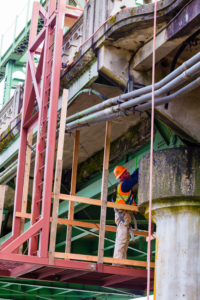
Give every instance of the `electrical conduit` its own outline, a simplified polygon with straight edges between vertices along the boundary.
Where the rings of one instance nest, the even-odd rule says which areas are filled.
[[[89,108],[66,118],[66,123],[69,123],[82,117],[109,107],[123,100],[127,100],[131,98],[135,98],[142,95],[149,93],[151,93],[152,89],[152,85],[145,87],[116,97],[103,101],[103,102]],[[179,76],[183,72],[185,72],[196,64],[197,64],[197,68],[198,70],[199,66],[198,62],[200,62],[200,53],[197,53],[197,54],[187,61],[185,62],[179,67],[159,82],[155,84],[155,91],[158,90],[163,87],[167,84],[171,82]],[[189,76],[193,75],[189,73],[184,73],[181,75],[185,75]],[[136,103],[135,105],[139,104],[140,103]]]
[[[103,107],[108,104],[110,100],[110,103],[114,100],[112,99],[107,100],[88,109],[83,112],[81,112],[73,116],[72,116],[71,120],[75,116],[79,115],[79,117],[83,116],[83,117],[79,119],[75,119],[75,120],[66,124],[66,130],[70,130],[76,127],[93,121],[100,118],[108,116],[114,113],[116,113],[122,110],[125,110],[137,105],[141,104],[141,103],[150,101],[152,93],[149,93],[142,96],[119,104],[114,106],[109,107],[103,110],[98,111],[90,114],[89,115],[89,112],[93,111],[98,107]],[[193,66],[188,70],[185,71],[180,75],[155,92],[155,97],[160,97],[170,91],[177,88],[178,85],[182,83],[186,80],[190,80],[190,78],[200,70],[200,62],[199,62]],[[87,115],[84,114],[88,113]],[[69,118],[66,119],[69,120]]]

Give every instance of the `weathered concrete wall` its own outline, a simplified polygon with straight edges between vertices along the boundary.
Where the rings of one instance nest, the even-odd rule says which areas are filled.
[[[83,32],[84,32],[83,37],[83,42],[87,40],[105,21],[109,18],[112,10],[115,5],[115,2],[120,1],[118,0],[114,0],[114,1],[108,0],[104,0],[98,1],[94,0],[89,0],[84,8],[84,13]]]
[[[163,105],[158,108],[158,110],[161,114],[165,116],[169,123],[172,122],[177,124],[186,132],[187,132],[190,137],[199,142],[200,142],[200,112],[198,108],[199,106],[199,102],[200,88],[198,88],[187,94],[185,96],[173,101],[169,105],[169,106],[168,110],[165,110]]]
[[[172,299],[199,300],[200,290],[200,233],[199,229],[200,223],[200,148],[176,148],[168,150],[162,150],[154,153],[153,187],[152,219],[156,224],[156,232],[157,236],[156,245],[156,265],[154,287],[154,300],[167,300]],[[144,213],[145,217],[148,218],[149,212],[148,204],[149,198],[149,155],[147,155],[140,160],[139,179],[138,200],[140,211]]]
[[[194,200],[194,198],[200,200],[200,148],[173,148],[154,152],[153,169],[153,195],[152,197],[153,201],[157,201],[161,199],[178,199],[180,200],[185,198]],[[149,187],[150,173],[149,169],[150,165],[150,155],[146,155],[141,159],[140,163],[140,167],[138,196],[139,206],[141,207],[149,201]]]

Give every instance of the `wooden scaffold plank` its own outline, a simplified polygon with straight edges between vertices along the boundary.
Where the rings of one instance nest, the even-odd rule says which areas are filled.
[[[101,200],[94,199],[82,197],[69,195],[64,194],[60,194],[60,200],[63,200],[76,202],[88,204],[97,206],[101,206],[102,204]],[[132,211],[138,211],[138,209],[136,206],[124,204],[120,204],[111,202],[107,202],[107,207],[112,208],[122,209]],[[52,192],[52,198],[54,198],[54,194]]]
[[[80,131],[76,131],[75,133],[74,142],[73,161],[72,169],[71,188],[71,193],[69,193],[73,196],[75,196],[76,190],[77,172],[78,160],[79,140],[80,136]],[[72,226],[70,225],[67,226],[66,246],[65,252],[68,253],[70,253],[71,249],[71,242],[72,230]],[[68,216],[68,220],[72,221],[74,218],[74,202],[70,201],[69,204]]]
[[[62,173],[63,159],[63,149],[64,145],[65,129],[65,125],[67,112],[68,96],[68,90],[64,88],[62,102],[62,106],[60,122],[60,126],[58,142],[57,153],[56,167],[54,185],[54,195],[53,208],[52,215],[51,232],[50,236],[49,257],[49,264],[52,265],[54,264],[54,256],[56,240],[57,224],[58,212],[59,206],[59,202],[60,190]]]
[[[104,248],[105,229],[106,223],[107,202],[108,188],[109,167],[110,146],[111,134],[111,130],[112,122],[108,121],[106,124],[105,144],[104,148],[104,152],[103,173],[102,178],[101,199],[101,203],[102,201],[101,208],[100,227],[99,236],[98,257],[98,263],[103,264]]]
[[[29,186],[30,165],[31,163],[31,154],[32,148],[31,150],[33,138],[33,129],[29,132],[28,137],[28,143],[26,153],[25,171],[24,180],[23,190],[22,203],[22,207],[21,211],[22,213],[26,213],[27,207],[28,192]],[[21,218],[20,225],[20,235],[24,232],[25,220],[25,218]],[[22,254],[23,246],[24,245],[21,245],[18,250],[18,254]]]
[[[9,188],[5,185],[0,185],[0,233],[1,235],[1,230],[3,218],[3,210],[4,204],[5,194],[8,189]]]
[[[147,267],[147,262],[145,261],[140,261],[124,259],[113,258],[107,257],[103,257],[103,263],[118,264],[130,266],[141,267]],[[96,262],[98,261],[98,257],[96,256],[87,255],[77,254],[65,253],[55,252],[55,257],[57,258],[77,260],[87,261]],[[155,263],[152,262],[151,264],[151,268],[155,268]]]
[[[80,221],[58,218],[57,221],[58,224],[68,225],[81,227],[93,229],[97,229],[97,225],[99,229],[100,228],[100,224],[84,222]],[[31,218],[31,214],[27,213],[23,213],[18,212],[17,211],[15,216],[21,218],[29,219]],[[134,235],[136,235],[148,238],[148,232],[139,230],[138,231],[134,230],[133,231]],[[114,232],[118,231],[116,226],[112,226],[106,225],[105,227],[105,231]],[[152,238],[152,239],[156,238],[156,234],[154,232]],[[50,222],[52,222],[52,217],[50,217]]]

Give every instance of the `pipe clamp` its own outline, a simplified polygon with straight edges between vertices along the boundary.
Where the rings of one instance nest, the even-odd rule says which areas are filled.
[[[182,70],[184,71],[188,69],[187,64],[186,66],[186,62],[185,61],[182,65]]]
[[[182,77],[185,79],[189,79],[191,77],[187,75],[185,70],[182,74]]]

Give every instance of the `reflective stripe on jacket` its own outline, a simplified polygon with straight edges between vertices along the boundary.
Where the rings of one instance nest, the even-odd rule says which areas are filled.
[[[121,204],[131,204],[126,202],[129,202],[127,201],[131,199],[132,201],[131,205],[137,206],[136,205],[134,197],[134,192],[133,194],[132,190],[128,192],[123,192],[121,188],[123,182],[122,182],[118,184],[116,196],[116,201],[114,202]],[[136,212],[135,212],[133,213],[138,213]]]
[[[123,182],[122,181],[119,185],[118,183],[117,192],[116,199],[116,203],[122,204],[126,204],[126,200],[127,202],[131,193],[131,191],[124,193],[123,191],[122,193],[121,186]]]

